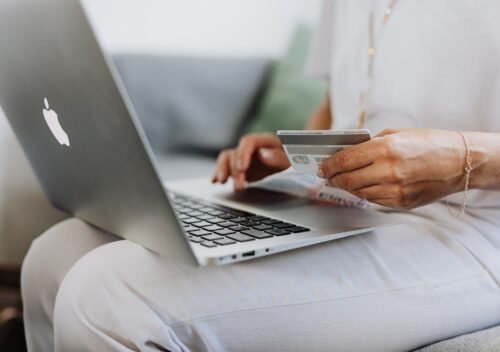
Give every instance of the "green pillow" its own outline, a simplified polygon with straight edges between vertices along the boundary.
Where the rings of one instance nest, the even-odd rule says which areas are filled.
[[[250,133],[265,132],[274,132],[282,130],[304,129],[306,122],[312,113],[324,100],[327,93],[327,83],[322,80],[312,78],[306,75],[305,71],[312,35],[312,29],[302,24],[297,30],[287,54],[285,58],[275,64],[267,91],[264,96],[262,104],[246,131]]]

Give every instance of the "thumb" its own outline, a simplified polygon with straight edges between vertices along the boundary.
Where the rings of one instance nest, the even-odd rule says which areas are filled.
[[[377,133],[376,137],[383,137],[388,135],[393,134],[400,132],[400,130],[399,129],[387,128],[383,130],[378,134]]]
[[[284,170],[291,166],[286,155],[282,148],[261,148],[258,153],[259,160],[265,165],[273,169]]]

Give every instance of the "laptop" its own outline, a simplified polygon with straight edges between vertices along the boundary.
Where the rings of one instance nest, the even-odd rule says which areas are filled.
[[[394,216],[366,210],[325,207],[302,199],[267,192],[249,191],[236,196],[227,189],[211,186],[208,180],[186,180],[169,188],[164,185],[157,168],[154,156],[115,67],[103,51],[94,33],[85,8],[78,0],[0,0],[0,103],[42,187],[53,205],[99,228],[135,242],[170,259],[191,265],[210,266],[222,265],[269,255],[362,233],[400,222]]]

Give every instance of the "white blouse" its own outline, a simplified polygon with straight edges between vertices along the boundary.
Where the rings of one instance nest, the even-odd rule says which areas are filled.
[[[366,104],[366,126],[375,134],[386,127],[397,128],[413,127],[471,131],[500,132],[500,0],[398,0],[388,22],[383,27],[381,19],[389,0],[324,0],[321,18],[308,67],[312,74],[328,78],[330,82],[334,128],[339,129],[354,128],[359,114],[360,106],[359,99],[367,83],[369,34],[370,30],[369,19],[372,8],[376,13],[374,31],[377,50],[373,68],[373,76]],[[500,192],[474,191],[470,201],[471,206],[500,206]],[[451,199],[459,203],[461,198],[457,196]]]

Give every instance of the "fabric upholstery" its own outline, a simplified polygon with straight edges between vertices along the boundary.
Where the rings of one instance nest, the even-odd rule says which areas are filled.
[[[265,94],[263,102],[248,128],[248,132],[275,132],[281,129],[303,129],[312,112],[320,105],[327,95],[327,85],[325,81],[308,76],[305,71],[312,31],[308,26],[299,26],[285,58],[275,64],[270,84]]]
[[[135,108],[142,122],[149,139],[155,149],[163,152],[172,149],[195,148],[206,150],[217,150],[228,147],[237,140],[246,117],[258,96],[266,76],[270,61],[265,59],[201,58],[152,56],[148,55],[116,55],[115,61]]]

